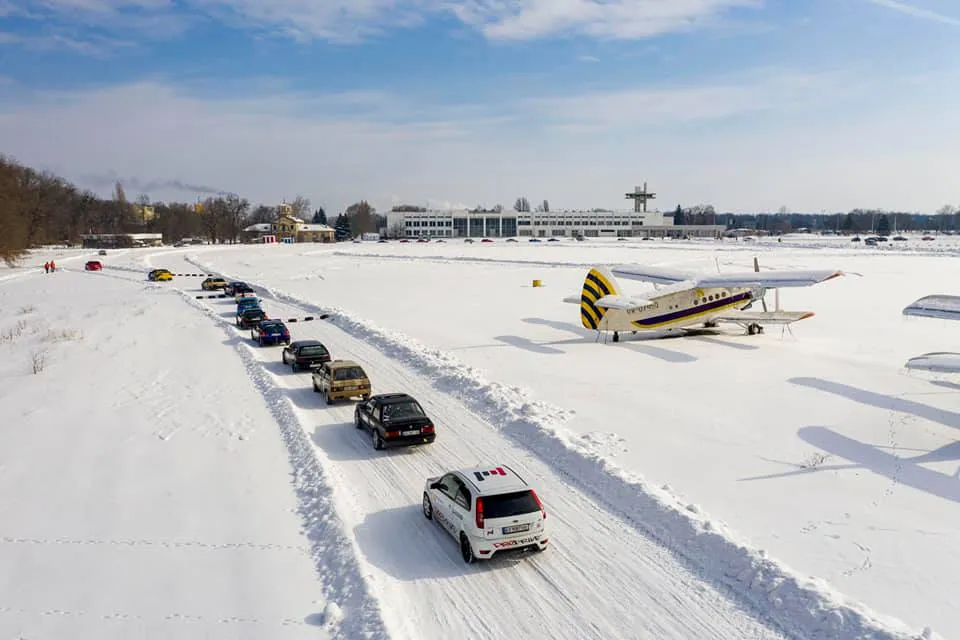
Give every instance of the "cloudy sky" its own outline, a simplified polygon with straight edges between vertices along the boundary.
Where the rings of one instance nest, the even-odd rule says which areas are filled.
[[[106,195],[119,178],[132,198],[144,192],[155,200],[194,200],[219,191],[238,192],[255,202],[276,203],[302,194],[333,213],[362,198],[382,210],[397,202],[434,206],[511,204],[520,195],[556,208],[629,207],[623,193],[647,180],[661,209],[711,202],[721,211],[770,211],[785,206],[795,211],[841,211],[863,206],[928,212],[960,198],[960,3],[955,0],[0,0],[0,152]]]

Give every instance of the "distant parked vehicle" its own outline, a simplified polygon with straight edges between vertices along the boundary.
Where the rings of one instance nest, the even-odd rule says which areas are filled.
[[[105,249],[101,249],[98,251],[98,255],[102,256],[106,256],[107,255],[107,251]]]

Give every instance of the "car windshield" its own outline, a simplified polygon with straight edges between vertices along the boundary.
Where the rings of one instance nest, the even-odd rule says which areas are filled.
[[[397,402],[383,405],[383,419],[389,419],[391,420],[424,417],[425,415],[418,403],[414,402]]]
[[[315,346],[305,346],[300,349],[300,355],[309,356],[320,355],[318,356],[327,355],[327,350],[322,346],[319,345]]]
[[[345,367],[334,370],[333,375],[333,380],[352,380],[364,378],[366,377],[363,370],[359,367]]]
[[[265,323],[261,325],[261,329],[266,332],[271,333],[278,333],[282,332],[283,326],[278,323]]]
[[[483,496],[484,517],[491,519],[504,518],[538,511],[540,507],[533,495],[528,489],[523,491],[496,495]]]

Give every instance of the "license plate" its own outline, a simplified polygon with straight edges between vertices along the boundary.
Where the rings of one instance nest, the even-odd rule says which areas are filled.
[[[502,529],[503,534],[509,534],[528,531],[530,527],[530,523],[527,524],[517,525],[506,527]]]
[[[417,429],[419,430],[413,430],[403,431],[402,430],[401,435],[406,436],[419,435],[421,430]]]

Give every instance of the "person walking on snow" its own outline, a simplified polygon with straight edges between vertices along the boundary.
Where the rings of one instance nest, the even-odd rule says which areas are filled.
[[[50,271],[53,272],[56,270],[55,262],[52,259],[50,262]]]
[[[48,260],[44,265],[45,273],[49,273],[50,269],[50,263]]]

